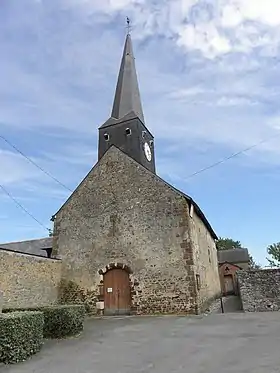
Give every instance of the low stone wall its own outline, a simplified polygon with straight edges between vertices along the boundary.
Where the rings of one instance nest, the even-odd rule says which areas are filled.
[[[57,303],[61,274],[61,262],[58,260],[18,253],[0,249],[0,289],[3,293],[3,309],[8,308],[19,308],[43,306]]]
[[[255,312],[276,311],[280,311],[280,269],[266,269],[262,270],[247,271],[243,270],[237,272],[237,276],[240,295],[242,303],[243,310],[246,312]]]

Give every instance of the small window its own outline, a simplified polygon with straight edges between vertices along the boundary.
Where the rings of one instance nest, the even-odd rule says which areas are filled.
[[[126,128],[126,130],[125,131],[127,136],[131,135],[131,129],[130,128]]]
[[[150,146],[153,147],[154,143],[154,141],[152,139],[150,142]]]
[[[197,289],[200,290],[201,286],[200,279],[200,275],[198,274],[196,274],[196,279]]]
[[[146,134],[146,131],[142,131],[142,138],[145,138]]]
[[[209,263],[211,263],[211,254],[209,249],[208,249]]]
[[[104,136],[105,141],[109,141],[109,137],[110,138],[108,133],[105,133]]]

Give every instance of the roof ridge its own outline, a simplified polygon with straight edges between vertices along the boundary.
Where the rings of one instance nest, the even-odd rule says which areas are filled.
[[[33,239],[29,239],[25,240],[15,241],[4,242],[0,243],[0,245],[16,244],[18,243],[31,242],[43,240],[48,239],[52,239],[52,237],[41,237],[43,238]]]

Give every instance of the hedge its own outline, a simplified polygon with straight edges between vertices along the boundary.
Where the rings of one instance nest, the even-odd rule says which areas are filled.
[[[43,312],[44,316],[44,338],[62,338],[70,336],[74,336],[78,334],[82,331],[84,326],[85,312],[85,305],[55,305],[46,307],[33,308],[27,309],[34,311],[39,311]],[[2,312],[12,312],[15,310],[7,309]]]
[[[40,309],[44,314],[44,334],[45,338],[61,338],[69,336],[74,336],[78,334],[82,331],[84,326],[85,312],[85,307],[82,305],[61,305],[59,306],[45,307]]]
[[[43,344],[43,336],[44,316],[42,312],[33,312],[27,311],[25,312],[16,312],[4,314],[0,314],[0,362],[5,364],[14,363],[26,360],[26,359],[40,350]]]

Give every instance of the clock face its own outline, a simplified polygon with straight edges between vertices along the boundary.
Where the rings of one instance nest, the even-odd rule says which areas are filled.
[[[152,155],[151,150],[147,142],[144,144],[144,149],[145,155],[148,161],[150,162],[152,158]]]

